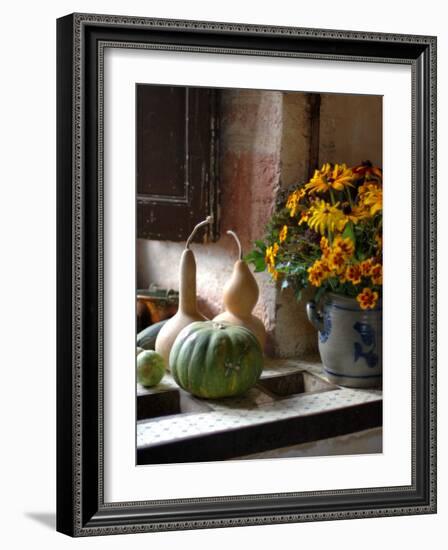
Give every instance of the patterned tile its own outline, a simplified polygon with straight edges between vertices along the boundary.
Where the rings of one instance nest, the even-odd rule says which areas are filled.
[[[173,417],[161,418],[139,422],[137,426],[137,447],[146,447],[153,444],[191,437],[199,434],[214,433],[237,427],[241,427],[299,416],[307,416],[320,412],[329,411],[381,399],[379,395],[365,391],[342,389],[311,395],[303,394],[291,398],[269,402],[258,408],[248,407],[242,398],[238,404],[235,399],[231,407],[222,403],[215,405],[212,412],[198,414],[178,415],[173,423]]]
[[[271,396],[257,388],[253,388],[243,397],[214,400],[199,400],[210,408],[210,412],[188,413],[139,421],[137,425],[137,446],[141,448],[161,443],[193,437],[203,434],[219,433],[226,430],[269,422],[300,416],[307,416],[322,412],[340,409],[346,407],[381,400],[382,394],[381,390],[336,388],[329,391],[297,394],[282,399]],[[276,376],[301,371],[305,371],[326,381],[320,362],[314,360],[302,361],[291,359],[267,360],[262,377]],[[159,392],[178,387],[170,374],[166,373],[161,384],[151,389],[139,387],[137,392]]]

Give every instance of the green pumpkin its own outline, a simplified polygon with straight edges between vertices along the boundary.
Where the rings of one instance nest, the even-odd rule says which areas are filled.
[[[263,367],[263,352],[257,339],[251,331],[243,327],[221,322],[207,321],[203,322],[193,322],[182,330],[177,337],[170,353],[169,362],[171,373],[179,386],[195,396],[212,399],[239,395],[244,393],[256,384],[261,374]]]

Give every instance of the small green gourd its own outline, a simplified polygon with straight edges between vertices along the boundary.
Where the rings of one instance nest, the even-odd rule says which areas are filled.
[[[162,320],[147,327],[141,331],[137,335],[137,346],[144,349],[149,350],[154,350],[157,336],[161,329],[166,324],[167,320]]]

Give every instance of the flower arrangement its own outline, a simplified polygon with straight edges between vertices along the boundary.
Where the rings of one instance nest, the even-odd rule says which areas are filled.
[[[316,289],[315,298],[317,302],[325,291],[329,291],[355,298],[362,310],[373,309],[381,297],[382,287],[382,171],[367,161],[357,166],[349,167],[345,164],[335,164],[325,163],[308,182],[294,186],[286,199],[281,202],[268,224],[265,238],[255,242],[255,248],[246,256],[246,260],[254,264],[256,271],[268,270],[274,281],[281,281],[281,288],[291,286],[300,300],[303,288],[312,287]]]

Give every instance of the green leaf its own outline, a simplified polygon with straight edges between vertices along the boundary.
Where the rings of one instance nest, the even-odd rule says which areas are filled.
[[[352,222],[348,222],[345,227],[343,232],[342,235],[343,238],[350,238],[354,244],[356,244],[356,240],[355,235],[353,224]]]
[[[264,258],[264,255],[259,252],[260,251],[254,250],[244,256],[243,260],[249,263],[253,262],[258,259],[260,258]]]
[[[253,264],[255,268],[255,272],[261,272],[265,270],[266,266],[264,254],[256,250],[253,250],[244,257],[245,262]]]
[[[252,263],[254,264],[255,268],[255,272],[261,272],[265,271],[266,267],[266,263],[265,262],[264,257],[263,257],[255,259]]]
[[[266,248],[266,244],[261,240],[256,240],[254,244],[261,250],[264,252],[265,252]]]
[[[292,267],[290,271],[291,274],[299,275],[302,274],[307,273],[307,266],[299,264]]]
[[[282,290],[288,288],[290,286],[289,283],[288,279],[286,278],[282,281],[281,288]]]
[[[302,298],[302,289],[300,288],[296,290],[295,295],[297,302],[300,302]]]

